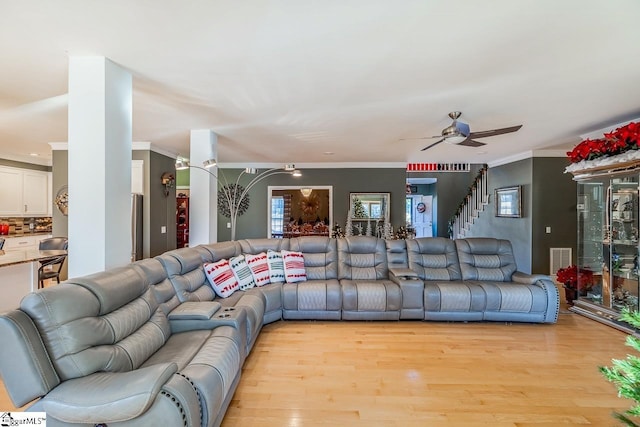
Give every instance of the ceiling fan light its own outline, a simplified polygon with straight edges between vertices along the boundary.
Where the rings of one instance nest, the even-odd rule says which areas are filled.
[[[462,135],[453,135],[445,137],[445,142],[453,144],[458,144],[466,140],[467,138],[466,136]]]
[[[309,188],[301,188],[300,191],[305,198],[308,198],[312,193],[313,189]]]
[[[301,171],[296,169],[295,169],[291,172],[292,176],[297,177],[301,177],[302,175]]]

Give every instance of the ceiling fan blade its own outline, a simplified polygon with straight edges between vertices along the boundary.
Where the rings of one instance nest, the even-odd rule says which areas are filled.
[[[444,141],[444,138],[443,138],[438,141],[422,149],[421,151],[424,151],[437,145]]]
[[[472,132],[469,134],[469,138],[482,138],[494,136],[518,131],[523,125],[514,126],[505,128],[476,132]]]
[[[462,142],[457,144],[458,145],[473,147],[479,147],[487,144],[481,142],[472,140],[473,139],[468,138]]]
[[[399,139],[400,141],[407,140],[412,140],[429,139],[438,138],[442,138],[442,136],[440,135],[436,136],[426,137],[401,138]]]

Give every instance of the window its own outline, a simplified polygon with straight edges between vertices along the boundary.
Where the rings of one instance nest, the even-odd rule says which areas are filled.
[[[271,233],[272,237],[282,237],[283,233],[284,225],[284,199],[281,195],[272,197],[271,212]]]
[[[412,224],[413,222],[412,214],[413,212],[413,198],[411,197],[406,197],[405,214],[406,224]]]

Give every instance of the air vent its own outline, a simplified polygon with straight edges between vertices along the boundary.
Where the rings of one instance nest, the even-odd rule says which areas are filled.
[[[566,267],[570,265],[572,261],[572,248],[550,248],[550,275],[555,276],[557,272],[560,268]]]

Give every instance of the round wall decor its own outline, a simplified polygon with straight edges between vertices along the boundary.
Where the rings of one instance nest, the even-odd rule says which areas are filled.
[[[65,185],[59,189],[56,195],[54,202],[57,208],[64,216],[68,216],[68,187],[69,186]]]
[[[218,209],[219,213],[228,218],[231,218],[231,210],[229,204],[229,199],[235,208],[237,216],[240,216],[246,212],[249,206],[249,197],[247,193],[242,199],[241,196],[245,190],[243,186],[235,184],[229,184],[221,187],[218,196]],[[228,199],[225,195],[227,194],[231,195]]]

